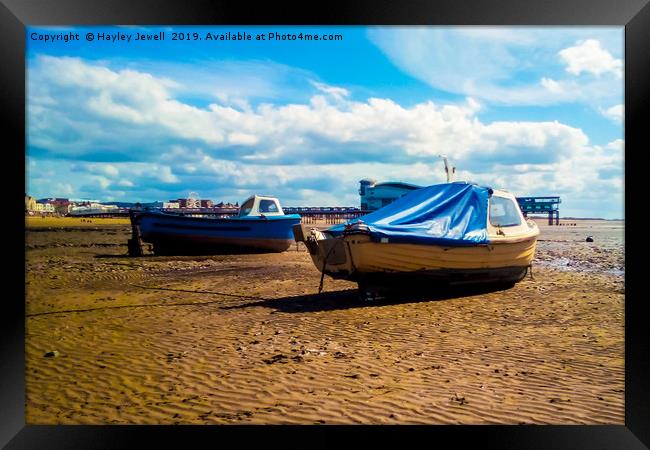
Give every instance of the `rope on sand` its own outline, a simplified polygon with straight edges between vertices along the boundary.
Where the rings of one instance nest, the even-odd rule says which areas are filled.
[[[336,243],[330,247],[330,248],[323,261],[323,266],[321,272],[320,285],[319,283],[318,294],[320,294],[321,293],[324,285],[324,280],[326,264],[329,257],[336,245]],[[335,238],[336,239],[342,239],[343,236]]]

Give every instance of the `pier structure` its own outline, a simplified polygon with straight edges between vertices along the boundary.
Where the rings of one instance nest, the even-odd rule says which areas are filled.
[[[239,208],[142,208],[126,208],[118,210],[113,210],[109,212],[103,211],[92,211],[69,214],[71,217],[94,218],[125,217],[131,217],[133,212],[149,210],[150,211],[159,211],[171,214],[184,215],[188,216],[225,218],[237,215],[239,212]],[[283,207],[284,214],[297,214],[301,215],[303,223],[314,223],[318,221],[323,221],[328,224],[335,224],[362,216],[371,212],[354,207]]]
[[[108,218],[125,217],[129,217],[130,208],[116,208],[114,209],[108,210],[92,209],[80,211],[73,211],[65,215],[69,217],[94,218]]]
[[[335,224],[362,216],[370,212],[354,207],[283,207],[284,214],[299,214],[302,219],[302,223],[314,223],[317,221],[325,221],[326,224]]]
[[[521,210],[526,218],[530,214],[548,214],[548,225],[552,225],[555,221],[555,225],[559,225],[559,205],[562,199],[558,196],[540,196],[538,197],[518,197],[516,198]]]

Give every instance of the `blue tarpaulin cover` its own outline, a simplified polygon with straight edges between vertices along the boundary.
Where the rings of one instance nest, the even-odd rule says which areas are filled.
[[[372,240],[378,242],[385,238],[390,242],[459,246],[485,244],[489,243],[487,228],[488,197],[491,193],[490,188],[464,183],[449,183],[429,186],[411,192],[384,207],[369,214],[348,222],[350,224],[361,222],[366,225]],[[345,231],[345,224],[341,224],[326,230],[337,237]]]

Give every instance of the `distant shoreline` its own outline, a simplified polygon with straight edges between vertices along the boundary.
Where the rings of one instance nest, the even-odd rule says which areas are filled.
[[[565,220],[589,220],[596,221],[594,220],[603,221],[619,221],[623,222],[625,220],[617,218],[615,219],[593,218],[589,218],[567,217],[560,217],[559,219],[560,221]],[[533,216],[529,215],[528,218],[545,219],[547,219],[547,216],[540,216],[542,215]]]

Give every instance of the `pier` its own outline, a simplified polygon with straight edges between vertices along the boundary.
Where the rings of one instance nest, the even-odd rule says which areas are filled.
[[[371,211],[366,211],[355,207],[286,207],[282,210],[287,214],[300,214],[302,223],[315,223],[318,221],[323,221],[327,224],[337,224],[341,222],[346,221],[368,214]]]
[[[559,225],[559,205],[562,199],[558,196],[542,196],[540,197],[518,197],[516,198],[521,210],[526,218],[530,214],[548,214],[548,225],[552,225],[555,221],[555,225]]]
[[[192,216],[208,216],[222,218],[233,216],[239,213],[239,209],[227,208],[171,208],[167,209],[159,208],[146,208],[142,209],[134,208],[131,209],[125,208],[124,209],[109,211],[99,211],[85,212],[69,214],[72,217],[95,218],[130,217],[130,211],[158,211],[173,214]],[[328,224],[335,224],[362,216],[371,212],[352,207],[287,207],[283,208],[284,214],[297,214],[301,215],[303,223],[314,223],[318,221],[324,221]]]

